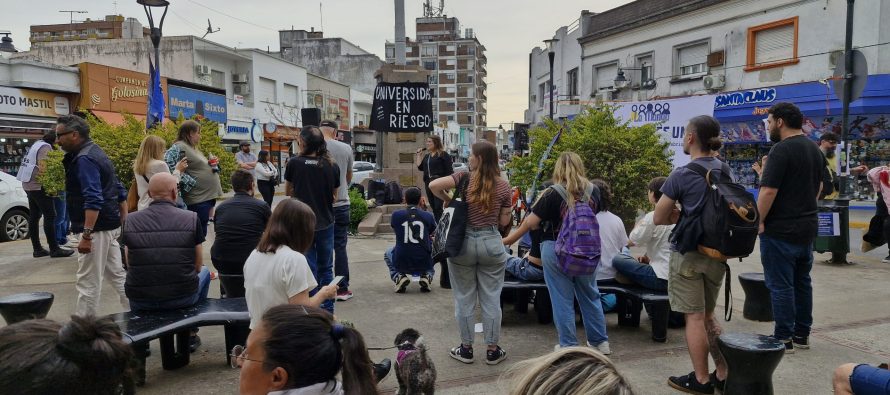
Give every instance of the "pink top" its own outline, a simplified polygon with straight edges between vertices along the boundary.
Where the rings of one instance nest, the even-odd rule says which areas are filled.
[[[890,207],[890,169],[886,166],[880,166],[870,169],[867,174],[867,177],[876,192],[880,192],[886,204]]]

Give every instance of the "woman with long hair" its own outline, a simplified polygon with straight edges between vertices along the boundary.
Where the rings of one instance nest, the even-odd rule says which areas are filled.
[[[305,254],[317,284],[329,284],[333,279],[334,219],[333,206],[339,185],[339,170],[329,155],[322,132],[316,126],[307,126],[302,129],[297,141],[301,149],[300,155],[289,160],[285,173],[285,194],[307,204],[315,215],[314,237],[311,245]],[[333,313],[335,307],[331,301],[325,301],[321,307]],[[317,289],[309,293],[314,296]]]
[[[164,156],[166,149],[166,143],[161,137],[154,135],[148,135],[142,141],[133,165],[133,171],[137,185],[137,191],[139,196],[138,207],[140,211],[148,207],[152,200],[148,193],[148,185],[149,181],[153,175],[164,172],[170,174],[170,170],[164,160]],[[188,168],[188,160],[184,157],[178,161],[173,169],[172,173],[180,182],[182,173]]]
[[[484,141],[473,144],[470,160],[470,173],[462,172],[434,180],[429,187],[433,194],[441,199],[446,206],[453,199],[445,192],[459,185],[465,184],[468,207],[467,226],[462,255],[448,258],[448,264],[455,303],[455,314],[461,337],[461,344],[450,350],[450,356],[464,363],[473,363],[474,315],[477,299],[482,309],[484,336],[487,346],[486,363],[492,365],[499,363],[506,358],[506,352],[498,345],[501,321],[500,294],[503,286],[505,265],[508,257],[501,238],[501,230],[511,226],[511,198],[509,184],[500,177],[497,150],[493,144]],[[462,190],[454,190],[454,199],[462,195]]]
[[[251,319],[250,327],[255,328],[263,314],[270,307],[281,304],[297,304],[318,307],[322,302],[335,298],[338,287],[334,285],[326,285],[310,298],[309,292],[319,286],[304,255],[313,242],[315,222],[315,216],[311,208],[299,200],[287,199],[278,204],[271,216],[256,248],[247,259],[244,265],[244,277],[245,295]]]
[[[527,226],[522,227],[506,238],[516,240],[526,229],[542,229],[541,253],[545,280],[550,296],[558,338],[557,348],[574,346],[578,345],[576,334],[574,300],[577,299],[582,315],[588,345],[607,355],[611,354],[606,331],[604,315],[596,282],[596,273],[585,275],[568,275],[560,268],[555,250],[555,243],[561,227],[564,213],[575,207],[575,201],[588,201],[595,214],[600,209],[599,190],[586,178],[586,171],[580,156],[572,152],[562,152],[558,158],[554,167],[552,181],[565,189],[567,195],[573,200],[570,207],[553,186],[547,188],[532,208],[532,212],[526,219]]]
[[[165,160],[171,172],[183,158],[187,160],[188,165],[180,180],[180,192],[188,210],[196,212],[202,227],[202,232],[206,236],[208,223],[216,203],[216,198],[223,194],[217,168],[210,162],[216,159],[212,154],[209,159],[198,149],[201,138],[201,128],[199,123],[193,120],[186,120],[180,125],[177,138],[173,145],[166,151]]]
[[[453,168],[453,161],[451,157],[444,149],[441,137],[437,135],[430,135],[425,141],[425,147],[416,150],[414,163],[417,168],[423,172],[423,180],[425,185],[426,195],[429,204],[433,211],[434,217],[437,222],[440,220],[443,209],[443,201],[435,196],[430,189],[430,183],[438,178],[452,175],[454,173]],[[440,279],[440,286],[444,288],[451,288],[449,275],[447,267],[447,261],[444,260],[440,262],[442,268]],[[428,153],[423,154],[424,150]]]
[[[256,175],[257,187],[262,196],[264,201],[271,207],[275,191],[275,187],[277,184],[278,170],[275,165],[270,159],[269,151],[261,150],[258,154],[257,164],[254,170]]]
[[[321,309],[299,305],[278,305],[269,309],[248,336],[246,347],[236,346],[232,353],[232,362],[241,368],[240,377],[240,395],[263,395],[273,393],[281,395],[295,394],[308,395],[373,395],[378,393],[370,359],[362,335],[355,329],[335,322],[331,314]],[[342,381],[336,380],[339,372]]]
[[[559,350],[550,354],[516,363],[502,376],[502,380],[510,383],[510,395],[544,395],[553,394],[576,395],[633,395],[634,393],[626,378],[621,374],[610,360],[601,353],[586,347],[572,347]]]

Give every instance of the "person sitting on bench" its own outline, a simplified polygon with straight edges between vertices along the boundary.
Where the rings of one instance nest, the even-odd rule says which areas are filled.
[[[639,246],[645,248],[646,254],[636,259],[627,252],[615,256],[612,262],[613,266],[619,275],[615,277],[619,282],[636,284],[652,290],[666,292],[668,287],[668,265],[671,252],[670,235],[675,225],[655,225],[653,221],[654,211],[649,211],[636,225],[629,236],[628,246]],[[648,183],[648,200],[654,206],[660,198],[662,194],[660,190],[667,177],[655,177]]]
[[[431,255],[431,236],[437,226],[433,215],[425,210],[425,203],[422,199],[420,189],[415,187],[405,189],[404,198],[407,207],[392,214],[391,225],[396,235],[396,245],[385,251],[384,259],[389,269],[390,277],[395,284],[395,293],[404,293],[411,280],[408,275],[420,274],[419,284],[422,292],[430,292],[430,285],[433,279],[434,271]]]
[[[528,227],[528,221],[524,220],[517,229],[510,233],[507,237],[503,238],[503,242],[505,246],[510,246],[520,239],[527,231],[530,236],[531,244],[528,253],[523,257],[510,256],[507,261],[505,271],[520,281],[544,281],[544,275],[541,257],[540,256],[540,247],[542,232],[541,228],[530,230]]]
[[[177,208],[176,201],[178,195],[176,178],[172,174],[157,173],[149,181],[149,193],[153,201],[146,209],[135,212],[127,217],[122,236],[127,249],[128,268],[125,286],[126,295],[130,300],[130,306],[133,311],[173,310],[189,307],[206,300],[211,279],[209,271],[203,264],[202,243],[206,240],[197,213]],[[201,342],[194,329],[190,343],[190,351],[194,352]]]
[[[0,392],[7,394],[118,394],[129,373],[128,365],[133,354],[129,345],[123,341],[121,331],[111,318],[84,317],[73,315],[70,321],[64,324],[51,320],[37,319],[24,321],[0,328]]]

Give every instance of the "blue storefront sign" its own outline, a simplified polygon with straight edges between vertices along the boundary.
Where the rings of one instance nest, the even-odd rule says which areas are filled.
[[[763,121],[768,115],[768,109],[774,104],[781,102],[790,102],[799,107],[805,116],[803,130],[810,138],[815,139],[827,132],[841,133],[842,102],[836,97],[832,84],[819,82],[804,83],[761,88],[752,90],[724,93],[716,96],[714,106],[714,115],[721,123],[723,140],[728,143],[753,143],[768,142],[768,134]],[[869,75],[865,90],[860,99],[850,103],[850,139],[890,139],[890,74]]]
[[[170,116],[173,120],[178,117],[180,113],[186,118],[191,118],[197,114],[216,122],[225,124],[227,121],[227,103],[225,95],[182,87],[173,85],[168,85],[168,91]]]

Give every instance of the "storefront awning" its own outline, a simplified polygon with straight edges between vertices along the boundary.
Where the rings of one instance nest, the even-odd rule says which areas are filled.
[[[4,130],[8,130],[19,133],[41,133],[50,130],[54,130],[56,122],[54,118],[16,116],[4,115],[0,115],[0,129]]]
[[[109,124],[114,125],[121,125],[125,124],[125,120],[124,116],[120,113],[107,111],[95,110],[90,110],[90,112],[100,119]],[[139,121],[144,122],[146,118],[146,115],[130,114]]]

